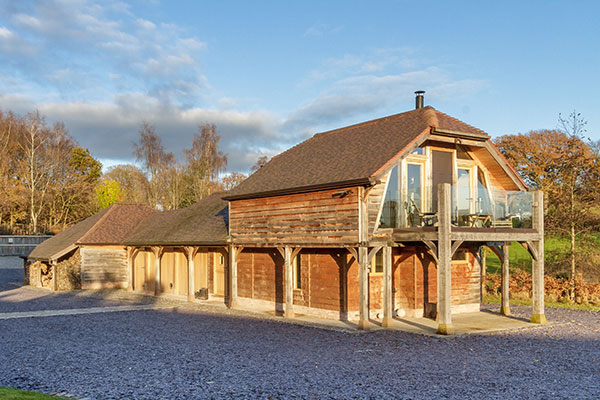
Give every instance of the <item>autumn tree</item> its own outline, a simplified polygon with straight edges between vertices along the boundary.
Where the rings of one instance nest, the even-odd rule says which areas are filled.
[[[117,182],[121,190],[122,197],[122,201],[137,203],[148,203],[148,189],[149,183],[147,178],[141,170],[135,166],[130,164],[124,164],[112,167],[104,175],[102,179],[105,180],[112,180]]]
[[[113,204],[123,200],[123,193],[121,188],[119,182],[111,179],[105,179],[97,185],[96,190],[95,188],[97,202],[100,208],[104,209],[108,207]]]
[[[205,124],[198,127],[199,131],[194,137],[191,149],[184,150],[184,154],[187,161],[188,172],[194,201],[200,200],[208,196],[219,188],[217,181],[219,174],[227,167],[227,157],[219,148],[220,137],[214,124]]]
[[[569,274],[573,279],[576,275],[576,256],[578,252],[577,243],[578,235],[587,232],[591,229],[598,229],[599,223],[595,207],[598,197],[598,164],[590,146],[583,136],[585,122],[579,114],[574,113],[566,120],[559,117],[561,129],[532,131],[526,134],[506,135],[495,139],[495,143],[526,183],[534,189],[545,191],[546,214],[545,223],[549,233],[569,237],[570,241],[569,260]]]
[[[146,122],[143,122],[139,132],[139,142],[134,145],[134,153],[138,162],[142,164],[149,181],[148,190],[148,200],[153,207],[158,208],[161,206],[160,201],[161,184],[159,174],[172,166],[175,160],[173,154],[165,151],[161,138],[157,135],[154,127]]]

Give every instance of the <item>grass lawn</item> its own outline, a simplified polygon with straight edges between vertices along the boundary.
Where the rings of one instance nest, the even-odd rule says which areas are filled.
[[[577,309],[587,310],[600,311],[600,307],[599,306],[580,304],[567,303],[546,301],[544,306],[551,307],[555,307]],[[483,297],[483,303],[491,303],[500,304],[501,300],[500,296],[490,295],[488,294]],[[524,305],[529,306],[533,305],[531,300],[510,299],[510,304],[515,305]]]
[[[48,400],[65,399],[67,398],[54,396],[33,392],[27,391],[23,391],[11,388],[4,387],[0,387],[0,399],[7,400]]]
[[[510,246],[509,255],[509,262],[511,271],[517,268],[531,273],[531,257],[527,251],[518,243],[512,242]],[[567,252],[570,245],[568,239],[563,239],[552,237],[546,237],[544,247],[546,252],[560,248],[564,248]],[[487,273],[500,274],[501,264],[500,266],[500,261],[497,256],[488,249],[486,258],[487,266]]]

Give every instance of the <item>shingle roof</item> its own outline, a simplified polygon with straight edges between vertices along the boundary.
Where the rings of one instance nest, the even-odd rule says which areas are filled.
[[[51,238],[47,239],[35,248],[30,254],[28,258],[35,260],[48,260],[57,254],[74,247],[79,244],[121,244],[123,238],[133,230],[146,216],[157,212],[146,205],[137,204],[117,203],[84,220]]]
[[[225,244],[228,237],[228,202],[221,199],[224,193],[218,193],[210,196],[184,209],[168,211],[153,215],[145,219],[136,230],[125,238],[124,243],[128,245],[192,245],[215,244]]]
[[[342,183],[368,181],[383,165],[407,148],[419,135],[433,127],[443,129],[481,135],[486,133],[478,129],[427,106],[422,108],[314,135],[313,137],[278,155],[230,192],[225,198],[232,199],[257,196],[298,188],[313,187],[335,183]]]

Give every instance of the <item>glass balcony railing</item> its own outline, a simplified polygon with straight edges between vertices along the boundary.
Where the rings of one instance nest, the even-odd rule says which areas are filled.
[[[531,228],[533,211],[533,192],[509,191],[491,189],[479,190],[475,197],[472,189],[453,186],[451,193],[451,218],[452,226],[459,227],[482,228]],[[426,199],[417,198],[414,194],[402,196],[398,199],[386,198],[380,220],[380,228],[403,228],[437,226],[438,219],[437,200],[437,193],[433,193]]]

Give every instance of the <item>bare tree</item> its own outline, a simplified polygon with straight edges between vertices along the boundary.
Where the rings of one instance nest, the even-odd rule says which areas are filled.
[[[190,176],[192,191],[194,200],[197,201],[211,194],[217,186],[215,183],[219,175],[227,167],[227,156],[219,150],[220,137],[217,132],[214,124],[205,124],[199,126],[199,132],[194,137],[191,149],[183,150],[188,164],[188,173]]]
[[[143,122],[139,131],[140,137],[138,143],[134,144],[134,153],[138,162],[142,163],[149,180],[148,194],[148,198],[151,205],[157,209],[160,205],[160,183],[159,174],[164,170],[172,166],[174,162],[174,157],[172,153],[166,152],[161,139],[156,133],[154,127],[146,122]]]
[[[265,165],[269,160],[267,156],[260,156],[257,160],[255,164],[251,167],[251,173],[253,173],[257,171]]]

